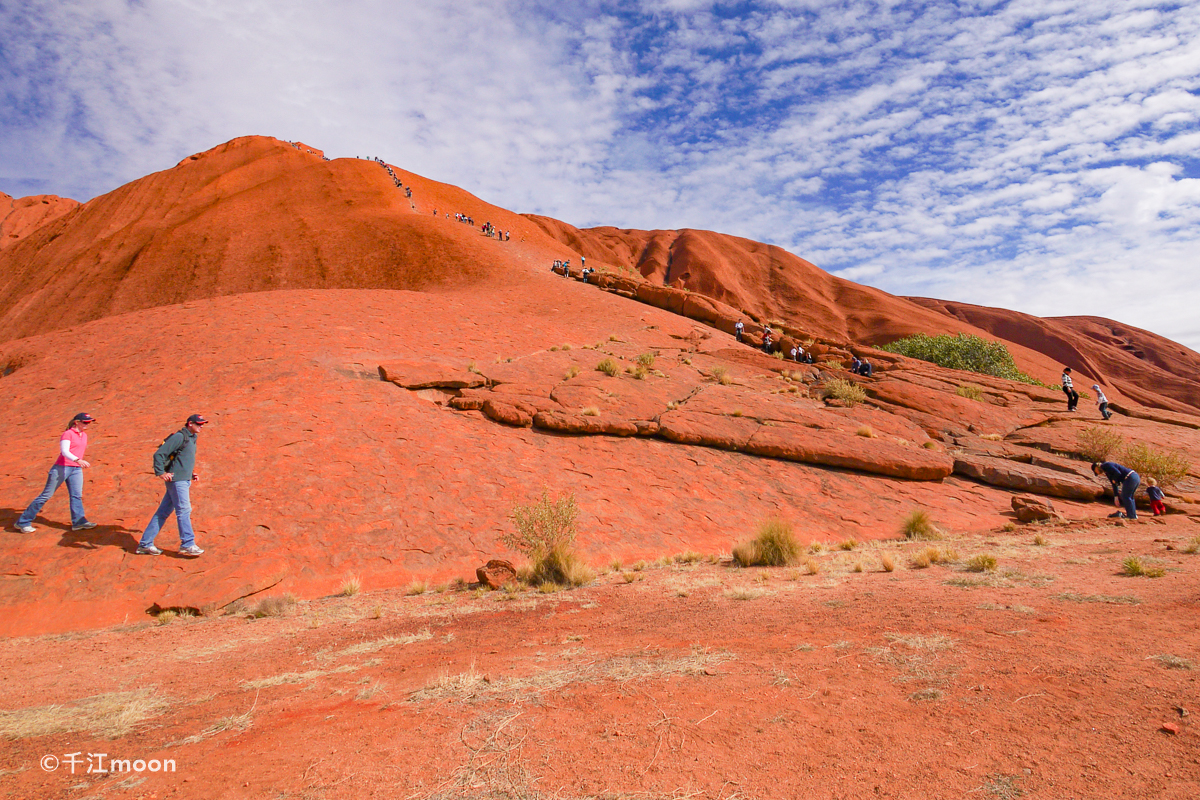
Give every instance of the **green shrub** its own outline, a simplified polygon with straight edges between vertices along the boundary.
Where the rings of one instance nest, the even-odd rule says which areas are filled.
[[[851,407],[866,400],[866,393],[860,386],[848,380],[840,378],[832,378],[825,381],[824,385],[827,395],[838,399]]]
[[[1123,437],[1114,429],[1102,426],[1090,426],[1076,433],[1081,455],[1088,461],[1095,462],[1104,461],[1124,443]]]
[[[1127,467],[1139,473],[1142,478],[1154,477],[1161,488],[1170,486],[1181,480],[1188,472],[1190,464],[1186,456],[1182,453],[1155,449],[1143,443],[1128,445],[1121,454],[1122,463]]]
[[[963,370],[1031,384],[1041,383],[1019,370],[1005,345],[1000,342],[993,342],[971,334],[961,333],[955,336],[947,335],[930,336],[923,334],[916,334],[879,347],[886,351],[934,363],[945,368]]]
[[[619,374],[620,369],[616,362],[611,358],[605,358],[596,364],[595,369],[613,377]]]
[[[906,517],[902,525],[902,533],[907,539],[934,540],[942,538],[939,532],[932,522],[928,512],[923,509],[913,509]]]
[[[801,547],[794,535],[790,524],[780,519],[768,519],[759,525],[758,534],[755,539],[741,543],[733,549],[733,558],[741,566],[745,567],[757,565],[770,566],[784,566],[795,562],[800,555]]]
[[[531,505],[516,505],[511,514],[517,532],[502,534],[500,542],[530,558],[531,566],[528,582],[532,585],[553,583],[570,586],[583,585],[594,578],[594,573],[582,563],[574,548],[578,510],[574,495],[569,492],[554,500],[550,498],[548,490],[544,490],[540,499]]]

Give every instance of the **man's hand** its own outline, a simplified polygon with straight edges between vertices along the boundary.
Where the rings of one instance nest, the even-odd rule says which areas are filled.
[[[166,472],[159,476],[165,482],[171,482],[174,478],[174,474],[170,472]]]
[[[91,466],[90,463],[82,459],[80,459],[76,462],[79,467],[83,468],[87,468]]]

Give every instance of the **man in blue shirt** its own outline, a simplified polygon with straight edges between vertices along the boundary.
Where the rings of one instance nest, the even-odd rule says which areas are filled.
[[[1137,472],[1115,462],[1108,461],[1092,463],[1092,472],[1098,476],[1102,474],[1109,479],[1112,486],[1115,502],[1123,508],[1123,512],[1118,512],[1114,516],[1137,520],[1137,515],[1134,494],[1140,484],[1141,480]]]

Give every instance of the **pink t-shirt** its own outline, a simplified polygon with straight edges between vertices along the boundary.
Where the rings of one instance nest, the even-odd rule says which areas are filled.
[[[70,445],[69,449],[72,455],[77,459],[82,459],[86,450],[87,442],[88,438],[86,432],[78,431],[73,427],[66,430],[59,441],[68,441]],[[79,464],[67,460],[60,452],[60,454],[54,465],[75,466]]]

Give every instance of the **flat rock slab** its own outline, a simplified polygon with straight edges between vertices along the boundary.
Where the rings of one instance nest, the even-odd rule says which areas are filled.
[[[1067,473],[1030,464],[973,453],[959,453],[954,456],[953,472],[991,485],[1036,494],[1078,500],[1095,500],[1103,495],[1103,487],[1096,483],[1079,478]]]
[[[432,361],[417,361],[391,361],[378,367],[382,379],[409,389],[442,388],[457,389],[483,386],[487,380],[481,375]]]

